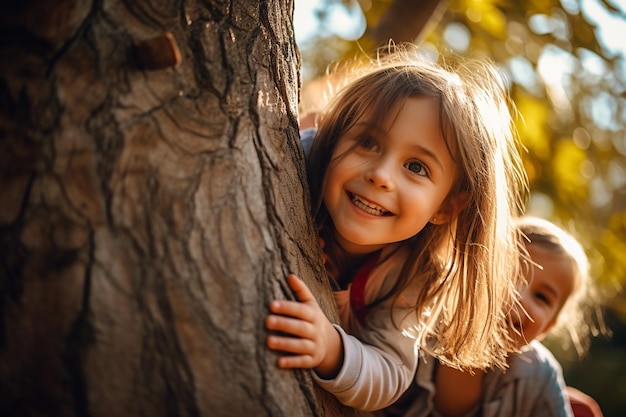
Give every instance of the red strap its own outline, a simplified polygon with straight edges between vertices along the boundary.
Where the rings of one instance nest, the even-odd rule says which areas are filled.
[[[361,267],[356,273],[350,288],[350,304],[353,312],[359,321],[363,324],[368,311],[367,305],[365,303],[365,286],[372,270],[377,263],[380,255],[380,251],[372,255]]]

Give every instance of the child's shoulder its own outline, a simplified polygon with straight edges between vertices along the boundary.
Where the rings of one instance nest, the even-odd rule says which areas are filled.
[[[512,354],[512,360],[509,368],[520,378],[529,378],[552,379],[556,375],[562,375],[562,367],[550,350],[538,341],[532,341],[520,352]]]

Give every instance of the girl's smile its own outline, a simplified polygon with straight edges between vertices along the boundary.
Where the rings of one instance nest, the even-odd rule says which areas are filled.
[[[375,216],[391,216],[394,214],[385,208],[373,202],[369,201],[363,197],[357,195],[350,192],[346,192],[348,196],[356,208],[370,215]]]

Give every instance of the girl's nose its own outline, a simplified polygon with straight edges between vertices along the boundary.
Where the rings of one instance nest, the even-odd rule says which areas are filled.
[[[395,188],[395,184],[393,176],[393,168],[390,162],[383,160],[377,160],[376,162],[372,162],[365,172],[365,177],[366,181],[375,186],[390,191]]]

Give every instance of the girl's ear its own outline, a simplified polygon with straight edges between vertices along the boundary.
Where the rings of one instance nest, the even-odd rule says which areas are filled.
[[[441,212],[437,213],[431,217],[430,222],[431,223],[437,225],[439,225],[447,223],[450,219],[450,215],[444,214]]]
[[[445,224],[458,215],[467,205],[469,198],[468,192],[462,192],[446,200],[442,205],[439,211],[432,216],[430,220],[430,223],[437,225]]]

